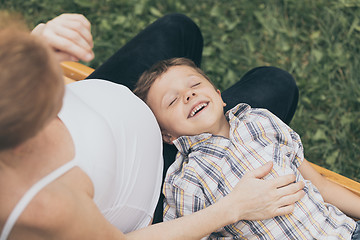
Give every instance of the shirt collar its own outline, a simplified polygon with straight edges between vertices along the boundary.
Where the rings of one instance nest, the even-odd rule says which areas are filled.
[[[227,112],[225,115],[231,126],[233,122],[237,122],[240,120],[244,119],[246,117],[246,113],[252,108],[247,104],[243,103],[240,103],[233,108],[228,111]]]
[[[182,136],[173,141],[173,143],[181,154],[188,155],[191,151],[191,149],[195,149],[198,146],[210,139],[213,135],[210,133],[202,133],[202,134],[191,136]],[[230,132],[232,132],[236,127],[240,120],[244,118],[247,111],[250,110],[250,106],[247,104],[241,103],[236,106],[228,111],[225,115],[230,124]]]
[[[202,134],[191,136],[182,136],[173,141],[174,144],[180,153],[187,155],[190,153],[191,149],[193,149],[200,144],[204,142],[212,137],[212,134],[208,133],[202,133]]]

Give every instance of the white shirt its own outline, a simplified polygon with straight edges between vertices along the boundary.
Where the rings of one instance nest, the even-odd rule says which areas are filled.
[[[63,106],[59,116],[69,130],[75,145],[75,160],[77,165],[88,174],[94,185],[95,192],[94,201],[106,219],[122,231],[126,233],[149,225],[159,197],[162,178],[162,170],[163,166],[161,133],[155,118],[151,111],[143,101],[138,98],[126,87],[104,80],[84,80],[67,85]]]

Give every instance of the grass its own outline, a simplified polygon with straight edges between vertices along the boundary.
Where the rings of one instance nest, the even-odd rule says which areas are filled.
[[[0,8],[21,12],[31,27],[64,12],[75,12],[84,14],[93,24],[92,30],[94,38],[96,59],[89,64],[93,67],[97,67],[118,48],[151,22],[167,13],[174,12],[185,13],[201,27],[205,41],[203,67],[220,89],[224,90],[238,80],[245,72],[254,67],[264,65],[277,66],[290,72],[295,78],[300,90],[300,101],[291,127],[301,135],[305,150],[305,157],[311,161],[355,180],[360,181],[360,83],[360,0],[302,0],[233,1],[223,0],[156,0],[104,0],[100,1],[96,0],[14,0],[8,1],[0,0]]]

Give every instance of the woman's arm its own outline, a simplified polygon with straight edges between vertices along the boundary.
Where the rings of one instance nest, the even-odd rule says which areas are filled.
[[[324,177],[319,174],[310,164],[305,158],[303,162],[298,169],[305,179],[309,180],[317,187],[321,194],[325,202],[331,203],[337,207],[346,214],[351,217],[360,218],[360,208],[355,206],[360,206],[360,197],[343,187],[331,182]]]
[[[70,188],[64,188],[64,183],[56,185],[56,192],[51,188],[41,192],[32,202],[19,220],[20,226],[24,226],[25,232],[28,238],[35,236],[41,239],[105,239],[109,240],[116,239],[142,239],[153,240],[199,239],[224,226],[242,219],[249,220],[257,220],[270,218],[274,216],[286,214],[292,212],[295,202],[305,195],[301,189],[305,186],[302,182],[291,184],[295,179],[293,175],[285,176],[270,180],[260,180],[272,169],[272,164],[268,163],[260,168],[251,171],[243,177],[230,194],[213,205],[193,214],[170,221],[152,225],[125,235],[106,220],[94,203],[91,196],[85,192]],[[21,232],[19,226],[15,233],[19,236]],[[36,218],[33,217],[36,212]]]
[[[304,183],[300,182],[292,184],[296,178],[292,175],[284,176],[271,180],[262,180],[261,178],[268,174],[272,167],[272,162],[267,164],[246,174],[235,187],[231,193],[213,205],[190,215],[179,218],[174,220],[153,225],[126,235],[128,239],[190,239],[199,239],[224,226],[242,220],[256,220],[267,219],[275,216],[287,214],[292,212],[294,208],[294,203],[302,198],[305,194],[302,190]]]
[[[76,61],[80,60],[89,61],[94,58],[94,54],[92,50],[93,46],[93,41],[91,33],[91,24],[83,15],[79,14],[63,14],[45,23],[46,24],[42,23],[38,25],[33,29],[32,34],[40,37],[46,41],[54,50],[59,61]]]

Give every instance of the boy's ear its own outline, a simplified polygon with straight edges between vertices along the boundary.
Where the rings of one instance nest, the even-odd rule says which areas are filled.
[[[173,144],[172,140],[173,142],[173,137],[168,133],[165,131],[161,131],[163,141],[168,144],[172,145]]]
[[[221,91],[218,89],[216,90],[219,95],[220,95],[220,96],[222,100]],[[223,107],[227,106],[226,105],[226,104],[222,99],[223,103]]]

